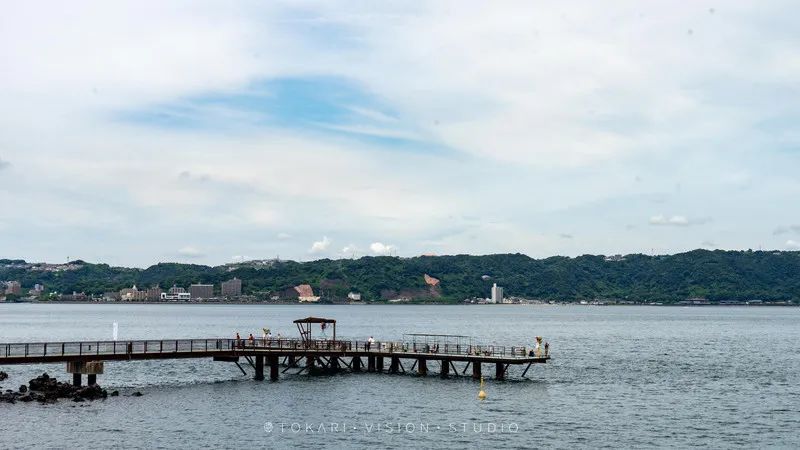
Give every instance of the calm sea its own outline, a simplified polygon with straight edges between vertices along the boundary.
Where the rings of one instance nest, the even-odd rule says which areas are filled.
[[[315,377],[284,374],[278,383],[252,381],[230,363],[195,360],[108,363],[98,382],[108,389],[119,389],[124,396],[87,404],[0,404],[0,448],[32,447],[341,448],[473,448],[590,447],[629,448],[710,446],[715,447],[800,447],[800,308],[745,307],[733,308],[514,306],[289,306],[226,305],[60,305],[0,304],[0,342],[111,339],[113,321],[118,323],[120,339],[232,337],[235,333],[259,335],[262,326],[287,336],[297,335],[292,320],[310,315],[337,318],[337,335],[346,338],[400,338],[403,333],[420,332],[474,335],[484,341],[520,345],[540,334],[551,343],[551,364],[534,366],[525,381],[519,379],[522,368],[512,368],[509,382],[486,381],[487,401],[477,401],[478,384],[466,378],[421,378],[408,375],[354,374]],[[66,380],[63,364],[56,365],[0,367],[12,376],[2,383],[3,389],[15,388],[43,370]],[[125,396],[138,389],[143,397]]]

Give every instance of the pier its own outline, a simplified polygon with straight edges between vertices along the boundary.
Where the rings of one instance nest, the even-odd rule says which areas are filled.
[[[408,334],[398,341],[364,341],[335,339],[335,320],[310,317],[294,321],[300,331],[300,338],[242,339],[221,338],[18,343],[0,343],[0,365],[21,364],[66,363],[68,373],[73,374],[73,384],[81,385],[85,373],[88,385],[96,383],[97,376],[103,373],[105,361],[169,360],[191,358],[210,358],[216,361],[234,363],[246,376],[250,368],[254,380],[264,380],[267,369],[270,380],[277,381],[281,373],[309,374],[332,373],[343,371],[397,374],[406,373],[427,376],[432,368],[441,377],[468,375],[479,380],[483,375],[483,367],[487,365],[495,379],[503,380],[509,377],[509,367],[519,367],[523,378],[534,364],[545,364],[551,357],[541,352],[532,355],[525,346],[476,345],[469,336],[422,334]],[[312,338],[311,328],[312,324],[334,324],[333,339]]]

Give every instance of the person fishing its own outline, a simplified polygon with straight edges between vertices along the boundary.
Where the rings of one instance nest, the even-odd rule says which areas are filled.
[[[545,357],[548,357],[549,355],[549,342],[546,341],[544,344],[544,351]]]

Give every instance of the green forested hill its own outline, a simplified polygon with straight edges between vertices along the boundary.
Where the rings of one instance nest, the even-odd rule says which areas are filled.
[[[729,300],[800,301],[800,252],[726,251],[696,251],[666,256],[627,255],[621,260],[608,260],[603,256],[557,257],[534,259],[521,254],[434,256],[408,258],[390,257],[364,257],[359,259],[327,260],[300,263],[291,261],[252,263],[212,267],[200,265],[165,263],[142,269],[121,268],[77,261],[78,269],[52,272],[37,270],[22,261],[0,260],[0,280],[19,280],[26,289],[37,283],[44,283],[48,291],[99,293],[136,285],[143,287],[159,284],[164,289],[176,284],[184,287],[197,282],[218,284],[235,276],[242,279],[245,293],[262,294],[279,291],[299,284],[308,283],[329,298],[345,297],[349,291],[361,292],[366,301],[402,295],[418,298],[435,297],[445,300],[459,301],[470,296],[486,297],[493,282],[503,286],[507,295],[531,298],[574,301],[598,298],[672,302],[692,297],[704,297],[712,301]],[[442,281],[437,289],[429,289],[423,279],[425,273]]]

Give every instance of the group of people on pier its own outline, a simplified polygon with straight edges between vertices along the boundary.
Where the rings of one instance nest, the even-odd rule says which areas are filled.
[[[533,357],[543,357],[541,356],[548,357],[549,355],[549,342],[545,341],[542,346],[542,337],[538,335],[535,339],[534,347],[528,351],[528,356]]]

